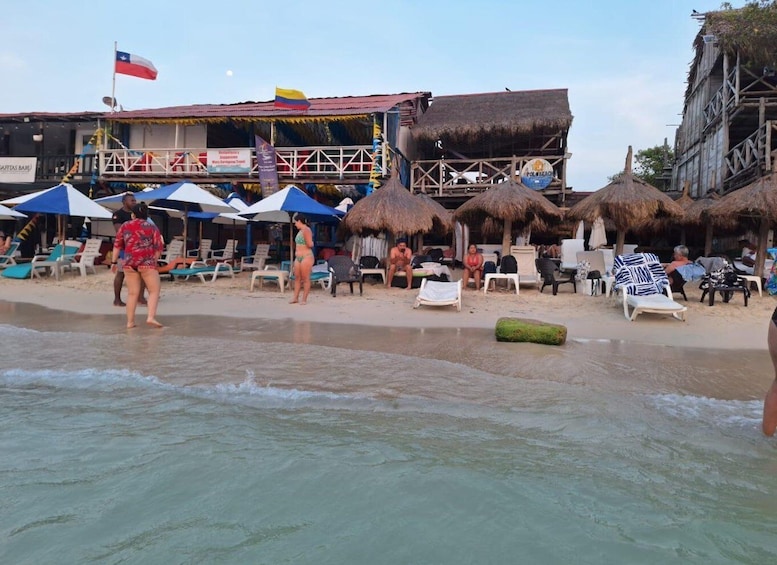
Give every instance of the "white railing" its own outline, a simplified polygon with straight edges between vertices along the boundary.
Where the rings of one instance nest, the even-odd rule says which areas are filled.
[[[220,172],[210,172],[208,168],[207,148],[186,148],[182,149],[111,149],[99,151],[100,175],[106,177],[194,177],[225,176]],[[373,166],[372,146],[348,146],[338,147],[320,146],[322,147],[276,148],[276,162],[279,176],[284,179],[361,180],[368,178]],[[240,176],[258,177],[258,170],[254,148],[234,148],[240,150],[250,149],[251,155],[251,172],[230,173],[226,176]],[[377,159],[380,170],[385,170],[383,166],[383,151],[379,151]]]

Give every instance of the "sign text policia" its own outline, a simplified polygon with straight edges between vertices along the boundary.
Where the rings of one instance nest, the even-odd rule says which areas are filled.
[[[521,182],[528,187],[536,190],[546,188],[552,181],[554,177],[554,173],[552,165],[546,159],[531,159],[522,167],[520,172],[521,178]]]

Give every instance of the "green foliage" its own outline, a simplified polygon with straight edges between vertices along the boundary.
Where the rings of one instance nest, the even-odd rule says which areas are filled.
[[[638,150],[634,157],[633,174],[648,183],[659,188],[661,183],[661,178],[665,164],[670,165],[674,162],[674,151],[669,147],[662,145],[658,145],[647,149]],[[608,177],[608,182],[613,182],[621,177],[622,171]]]
[[[721,49],[733,53],[738,51],[743,57],[746,64],[757,65],[777,66],[777,0],[751,0],[741,8],[736,9],[732,8],[730,3],[724,3],[720,11],[708,13],[705,23],[705,31],[716,36]]]

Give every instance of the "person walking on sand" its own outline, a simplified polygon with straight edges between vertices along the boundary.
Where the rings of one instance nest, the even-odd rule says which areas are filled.
[[[148,221],[148,205],[142,202],[135,205],[132,212],[133,219],[121,225],[116,235],[112,257],[118,257],[120,252],[124,251],[123,268],[128,288],[128,297],[126,305],[127,317],[127,328],[135,327],[135,312],[141,289],[141,283],[144,283],[149,292],[148,301],[147,324],[160,329],[163,325],[155,319],[160,295],[160,278],[157,268],[157,261],[163,252],[164,246],[161,235],[157,227]],[[117,261],[113,261],[111,268],[117,270]]]
[[[390,287],[395,273],[404,269],[407,279],[407,290],[412,288],[413,273],[412,272],[412,252],[407,246],[407,240],[404,238],[398,238],[396,246],[391,249],[389,256],[389,269],[388,269],[386,286]]]
[[[132,210],[136,203],[136,198],[132,192],[125,192],[122,197],[122,207],[113,213],[112,222],[117,233],[123,224],[132,220]],[[114,278],[114,306],[123,307],[127,305],[121,300],[121,293],[125,277],[121,264],[122,257],[114,255],[112,260],[119,265]],[[145,285],[141,282],[141,288],[138,303],[142,305],[148,304],[144,298],[145,292]]]
[[[311,285],[311,275],[314,262],[312,229],[308,226],[308,219],[300,214],[294,214],[293,219],[294,224],[298,231],[295,240],[295,259],[293,263],[294,285],[294,295],[289,304],[298,303],[302,305],[306,305]],[[301,288],[303,292],[302,300],[299,299]]]

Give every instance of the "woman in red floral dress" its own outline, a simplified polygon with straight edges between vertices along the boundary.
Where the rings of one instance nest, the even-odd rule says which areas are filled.
[[[155,319],[160,295],[160,278],[157,268],[157,262],[164,249],[164,243],[158,228],[148,221],[148,205],[142,202],[132,207],[133,219],[123,224],[117,232],[114,245],[113,258],[119,257],[119,251],[124,250],[123,268],[129,293],[126,306],[127,316],[127,328],[135,328],[135,312],[139,297],[142,279],[148,290],[148,304],[147,325],[158,328],[164,327]],[[117,262],[112,262],[112,269],[116,269]]]

